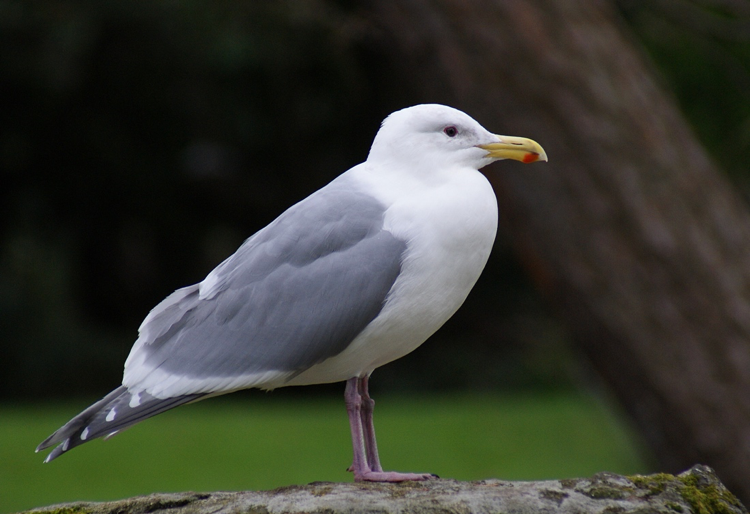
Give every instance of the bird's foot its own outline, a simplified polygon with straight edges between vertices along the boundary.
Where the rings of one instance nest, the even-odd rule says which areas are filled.
[[[355,482],[367,481],[372,482],[393,482],[416,481],[422,481],[439,478],[437,475],[426,473],[403,473],[395,472],[373,471],[366,471],[359,473],[355,472]]]

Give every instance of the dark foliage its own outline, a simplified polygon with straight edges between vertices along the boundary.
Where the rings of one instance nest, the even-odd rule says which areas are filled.
[[[382,117],[393,110],[414,103],[442,100],[420,97],[401,84],[353,6],[346,2],[122,1],[46,0],[35,2],[0,0],[0,332],[0,399],[107,391],[119,383],[122,363],[148,310],[174,289],[199,280],[250,235],[290,205],[364,158]],[[501,240],[484,276],[464,308],[428,346],[378,372],[375,387],[435,388],[561,385],[569,382],[564,333],[547,313]],[[620,2],[623,11],[646,40],[705,139],[731,171],[740,168],[728,149],[749,153],[748,122],[747,54],[721,53],[730,63],[719,77],[709,71],[687,73],[691,58],[680,66],[680,49],[673,38],[659,39],[636,3]],[[733,73],[741,82],[723,90],[725,77]],[[707,61],[722,48],[709,45],[702,58]],[[682,38],[696,40],[695,33],[682,31]],[[695,83],[707,90],[696,94]]]

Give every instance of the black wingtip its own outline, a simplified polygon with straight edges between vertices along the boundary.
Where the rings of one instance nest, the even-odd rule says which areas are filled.
[[[130,406],[131,394],[124,386],[115,390],[104,398],[91,406],[75,417],[36,447],[37,452],[59,443],[46,458],[43,462],[48,463],[68,451],[82,444],[101,437],[106,439],[139,422],[165,411],[183,404],[191,402],[206,396],[205,394],[198,394],[160,399],[143,392],[137,393],[140,399],[137,405]]]
[[[48,463],[55,459],[70,449],[70,439],[65,439],[64,441],[50,452],[44,460],[43,463]]]
[[[45,463],[49,462],[70,449],[87,441],[86,436],[81,437],[94,417],[113,400],[117,398],[128,390],[123,386],[120,386],[73,418],[67,423],[48,437],[37,446],[36,451],[37,453],[54,445],[60,443],[44,460]]]

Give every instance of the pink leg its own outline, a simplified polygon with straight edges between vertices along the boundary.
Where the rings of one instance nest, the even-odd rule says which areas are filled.
[[[359,378],[355,377],[346,381],[345,401],[352,434],[353,454],[353,465],[348,469],[354,473],[355,481],[393,482],[410,481],[420,481],[435,478],[433,474],[424,474],[389,472],[384,472],[380,466],[375,438],[372,411],[373,413],[374,401],[369,397],[367,378]]]
[[[358,382],[361,399],[361,416],[367,461],[372,471],[383,472],[379,459],[375,434],[373,416],[375,401],[369,396],[369,376],[359,378]]]
[[[357,390],[358,382],[358,378],[353,378],[346,381],[345,396],[345,402],[351,430],[353,450],[353,463],[349,470],[355,472],[355,479],[359,473],[370,469],[367,464],[365,443],[363,439],[363,430],[361,418],[361,397]]]

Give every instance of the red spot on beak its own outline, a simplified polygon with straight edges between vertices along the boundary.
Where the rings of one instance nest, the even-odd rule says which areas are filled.
[[[539,159],[539,155],[535,153],[528,153],[523,156],[523,158],[522,162],[525,163],[531,163],[536,161]]]

